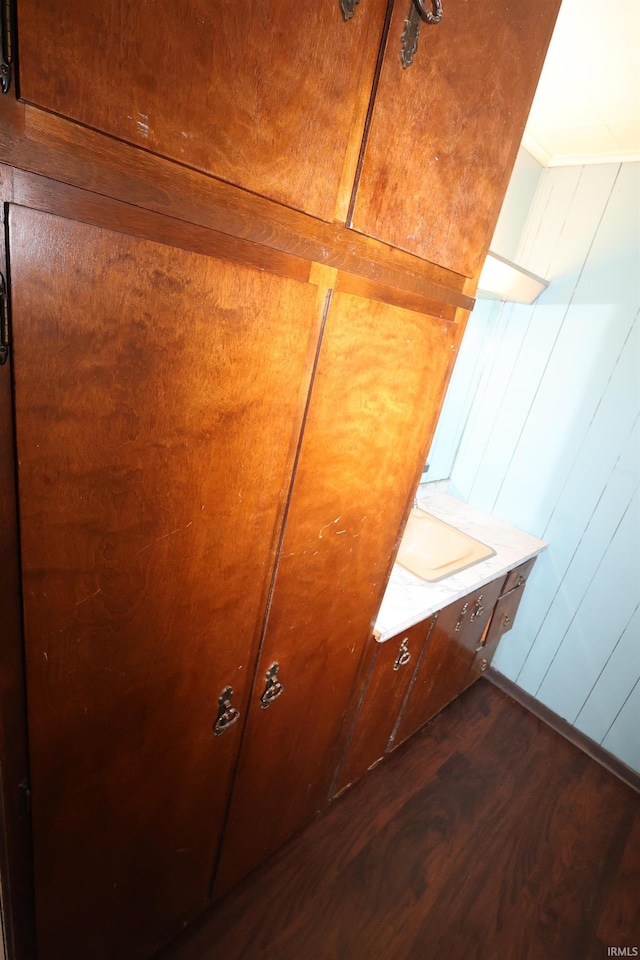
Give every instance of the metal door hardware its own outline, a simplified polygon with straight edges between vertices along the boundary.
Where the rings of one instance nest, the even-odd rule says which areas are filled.
[[[284,692],[284,688],[281,682],[277,679],[277,675],[279,668],[278,662],[274,662],[269,668],[266,674],[266,687],[260,699],[262,709],[267,709],[273,701],[277,699]]]
[[[405,69],[411,65],[417,49],[422,21],[434,25],[441,21],[443,13],[441,0],[431,0],[432,10],[428,10],[424,0],[412,0],[408,18],[406,19],[401,41],[401,57],[402,67]]]
[[[214,727],[214,735],[219,736],[223,733],[239,719],[240,713],[231,703],[233,695],[233,690],[231,686],[227,686],[222,691],[218,699],[218,715]]]
[[[339,0],[340,9],[344,20],[349,21],[355,14],[355,8],[360,1],[361,0]]]
[[[458,621],[455,627],[455,632],[459,632],[462,627],[464,619],[469,607],[469,603],[467,601],[461,609]]]
[[[12,21],[12,12],[10,0],[0,0],[0,22],[2,37],[0,52],[0,88],[3,94],[7,94],[11,86],[12,78],[13,52]]]
[[[483,595],[479,595],[475,602],[474,609],[470,616],[470,620],[472,621],[482,616],[484,612],[484,607],[482,603]]]
[[[412,659],[411,654],[408,648],[408,637],[405,637],[402,641],[399,650],[399,652],[393,667],[394,671],[398,671],[403,666],[409,663]]]

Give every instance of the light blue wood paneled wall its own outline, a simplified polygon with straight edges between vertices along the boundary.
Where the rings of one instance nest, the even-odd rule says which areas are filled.
[[[429,479],[450,475],[454,492],[478,507],[549,541],[550,547],[538,561],[524,595],[516,625],[501,643],[494,662],[497,669],[635,770],[640,771],[640,525],[639,508],[640,440],[639,436],[640,390],[640,164],[551,168],[542,172],[517,253],[518,263],[553,282],[533,306],[480,302],[472,316],[430,456]]]

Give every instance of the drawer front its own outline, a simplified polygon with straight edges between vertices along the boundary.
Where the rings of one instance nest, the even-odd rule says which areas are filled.
[[[503,596],[513,590],[524,586],[534,565],[536,558],[534,557],[510,571],[505,581],[502,591]]]
[[[509,573],[503,591],[497,603],[487,631],[482,638],[462,688],[467,689],[489,667],[501,638],[512,628],[528,577],[535,561],[535,557]],[[512,586],[510,590],[506,593],[506,587],[510,582]]]

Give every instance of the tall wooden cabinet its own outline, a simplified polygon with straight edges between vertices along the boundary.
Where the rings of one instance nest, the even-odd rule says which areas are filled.
[[[329,790],[333,753],[364,642],[370,630],[371,613],[384,587],[406,503],[395,496],[398,490],[410,491],[415,483],[415,468],[425,454],[425,439],[433,434],[437,412],[451,363],[452,324],[410,311],[336,292],[328,312],[257,673],[257,689],[251,705],[222,854],[218,890],[224,890],[309,819],[322,804]],[[267,673],[275,662],[284,691],[266,710],[258,695],[265,689]]]
[[[344,22],[338,1],[306,4],[283,0],[268,0],[258,5],[248,0],[131,3],[127,0],[87,3],[82,0],[19,0],[20,94],[28,102],[145,149],[212,174],[216,177],[327,220],[335,218],[343,176],[353,178],[385,15],[386,0],[368,0],[349,24]]]
[[[139,960],[152,954],[327,803],[343,721],[462,337],[482,251],[489,237],[555,15],[557,0],[536,5],[540,25],[525,30],[527,15],[504,0],[492,0],[495,16],[476,35],[474,15],[463,10],[460,40],[451,29],[439,104],[466,103],[468,153],[425,103],[420,62],[436,34],[424,24],[417,56],[398,81],[421,92],[417,100],[391,95],[404,11],[385,0],[324,0],[308,9],[277,0],[258,10],[246,3],[17,2],[4,21],[0,106],[0,198],[3,204],[0,301],[0,512],[4,629],[0,644],[0,768],[2,780],[0,863],[10,960]],[[409,176],[430,128],[450,153],[445,180],[428,175],[432,190]],[[513,64],[485,58],[490,30],[500,45],[517,36],[519,95],[512,94]],[[466,206],[436,199],[459,179]],[[396,192],[388,163],[411,192],[410,205]],[[488,131],[504,139],[504,149],[479,147]],[[477,205],[470,170],[480,153]],[[409,215],[429,220],[431,243]],[[494,92],[489,111],[481,96],[490,79]]]

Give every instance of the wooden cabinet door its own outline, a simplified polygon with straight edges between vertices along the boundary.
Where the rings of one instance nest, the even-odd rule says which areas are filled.
[[[35,882],[39,960],[99,960],[148,956],[205,905],[243,719],[258,637],[317,335],[316,287],[180,249],[25,208],[12,207],[10,217],[12,312]],[[220,736],[214,735],[219,695],[229,685],[241,719]]]
[[[336,216],[344,220],[360,145],[385,15],[386,0],[365,0],[349,22],[343,21],[338,0],[302,3],[291,0],[180,0],[156,0],[152,2],[64,0],[18,0],[20,96],[27,101],[138,146],[209,173],[221,179],[329,221]],[[336,209],[344,177],[343,213]]]
[[[397,545],[398,532],[436,423],[458,331],[453,323],[343,293],[334,293],[326,323],[303,439],[236,780],[216,887],[218,893],[227,889],[315,814],[326,799],[337,760],[334,749],[364,644],[369,637]],[[264,710],[261,702],[267,672],[276,662],[283,693]]]
[[[520,565],[509,573],[502,586],[502,590],[489,625],[482,638],[464,683],[464,690],[480,677],[490,665],[499,643],[503,636],[512,629],[526,582],[536,559],[534,558]]]
[[[335,794],[339,793],[351,783],[358,779],[378,760],[385,754],[401,708],[431,625],[431,617],[382,643],[374,641],[369,671],[364,690],[354,693],[359,699],[359,704],[337,780]]]
[[[401,37],[413,0],[397,0],[392,18],[353,216],[353,228],[470,277],[477,277],[490,240],[520,141],[556,16],[560,0],[540,0],[536,3],[507,0],[444,0],[443,20],[437,25],[422,23],[418,48],[411,66],[403,70],[400,57]]]
[[[440,612],[427,640],[421,660],[417,668],[408,699],[393,736],[393,746],[398,746],[450,702],[460,693],[484,631],[490,618],[499,595],[503,580],[499,579],[447,607]]]

